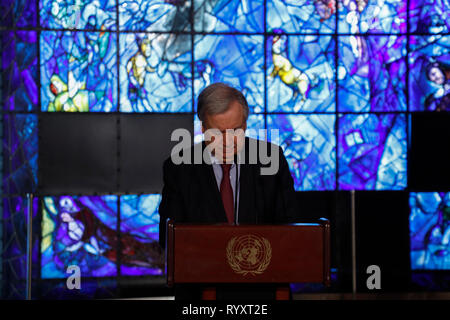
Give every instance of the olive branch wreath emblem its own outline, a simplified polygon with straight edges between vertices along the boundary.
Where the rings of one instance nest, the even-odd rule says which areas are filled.
[[[266,238],[262,238],[254,236],[259,242],[261,242],[264,249],[264,256],[262,260],[256,269],[248,270],[242,268],[233,253],[233,248],[236,241],[238,237],[233,237],[228,243],[226,248],[227,260],[229,264],[233,271],[244,276],[248,274],[254,275],[263,273],[269,264],[271,260],[272,254],[272,249],[270,243]],[[242,236],[239,238],[246,237],[248,236]]]

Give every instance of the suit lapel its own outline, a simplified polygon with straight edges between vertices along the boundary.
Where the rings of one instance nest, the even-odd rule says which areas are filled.
[[[256,221],[255,216],[256,213],[252,204],[255,194],[255,187],[252,181],[252,168],[255,166],[249,164],[249,157],[248,153],[249,147],[248,145],[249,141],[246,137],[245,149],[246,147],[247,152],[244,157],[240,158],[241,166],[240,164],[239,197],[239,223],[253,223]]]
[[[249,180],[250,176],[250,169],[248,164],[240,164],[239,191],[239,204],[238,221],[241,223],[249,223],[249,204],[250,196],[249,192],[250,188],[250,184]]]
[[[218,189],[217,183],[212,165],[203,162],[199,167],[200,173],[198,176],[202,178],[201,184],[203,185],[205,199],[208,203],[206,210],[211,211],[205,213],[213,217],[214,217],[213,221],[222,222],[226,222],[227,220],[225,211],[223,206],[219,188]],[[203,141],[203,151],[205,147],[205,145]]]

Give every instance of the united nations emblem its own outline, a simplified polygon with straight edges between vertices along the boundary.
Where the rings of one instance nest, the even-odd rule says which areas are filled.
[[[272,249],[269,241],[265,238],[252,235],[245,235],[238,237],[234,237],[228,242],[226,250],[228,263],[234,272],[244,275],[250,274],[254,275],[263,273],[270,263],[272,255]]]

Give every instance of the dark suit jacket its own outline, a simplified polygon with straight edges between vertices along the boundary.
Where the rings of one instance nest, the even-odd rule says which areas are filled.
[[[160,218],[160,246],[165,248],[166,220],[171,217],[176,222],[203,223],[228,223],[212,166],[208,164],[183,164],[175,165],[170,158],[164,162],[163,169],[164,184],[161,203],[159,208]],[[260,141],[258,142],[266,145],[266,150],[271,145],[278,154],[279,168],[275,175],[261,175],[261,167],[270,167],[270,164],[264,165],[258,160],[256,164],[249,164],[249,152],[246,152],[245,162],[240,164],[239,224],[273,224],[294,222],[299,213],[292,179],[287,162],[280,147]],[[216,286],[218,300],[243,299],[248,300],[249,298],[267,300],[275,300],[275,284],[238,286],[221,284]],[[194,284],[175,287],[175,298],[185,300],[197,300],[201,298],[201,287]],[[206,145],[203,143],[192,146],[190,152],[193,161],[195,148],[201,148],[202,153]],[[245,145],[246,150],[249,150],[250,138],[246,138]]]
[[[171,218],[176,222],[203,223],[227,223],[226,216],[212,166],[208,164],[184,164],[174,165],[170,158],[164,162],[163,169],[164,186],[162,193],[162,200],[159,208],[160,220],[160,245],[165,248],[166,219]],[[249,152],[246,152],[245,163],[241,163],[240,168],[239,211],[238,215],[240,224],[272,224],[293,222],[299,215],[292,179],[287,162],[280,147],[270,144],[278,154],[279,160],[279,171],[273,175],[261,175],[261,168],[270,166],[269,164],[264,165],[258,160],[256,164],[249,164]],[[193,148],[205,148],[205,143],[192,146],[191,151],[192,159],[194,152]],[[246,138],[245,144],[246,150],[249,150],[249,143],[251,138]],[[263,144],[268,144],[267,142],[257,141]]]

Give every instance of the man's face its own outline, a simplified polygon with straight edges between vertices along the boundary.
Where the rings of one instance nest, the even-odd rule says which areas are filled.
[[[223,113],[214,115],[206,115],[205,120],[202,124],[202,131],[205,135],[205,143],[217,159],[228,163],[233,161],[234,155],[238,153],[242,148],[244,144],[246,125],[243,108],[236,100],[230,104],[228,110]]]

